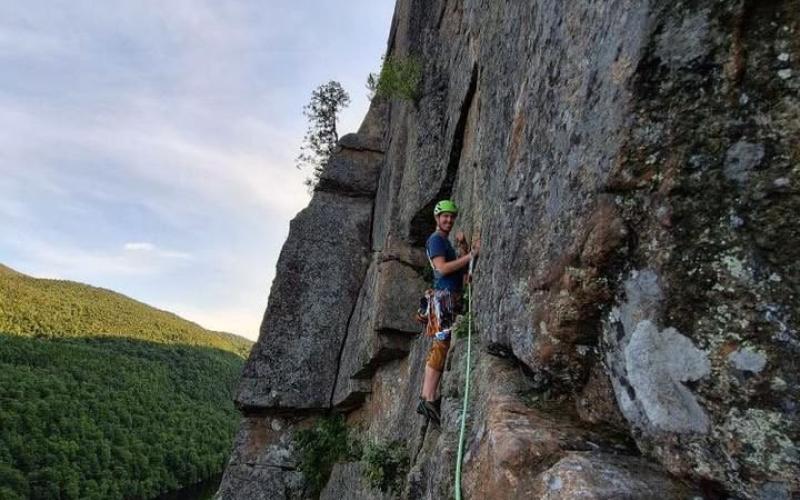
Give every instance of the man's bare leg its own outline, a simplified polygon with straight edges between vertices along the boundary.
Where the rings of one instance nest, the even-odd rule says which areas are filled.
[[[422,398],[427,401],[434,401],[436,392],[441,375],[442,373],[426,365],[422,391]]]

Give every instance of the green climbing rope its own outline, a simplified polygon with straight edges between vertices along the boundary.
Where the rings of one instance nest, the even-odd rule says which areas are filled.
[[[472,322],[471,313],[472,291],[471,287],[472,279],[473,261],[470,260],[468,273],[467,290],[468,299],[467,310],[467,350],[464,391],[464,396],[461,417],[460,431],[455,476],[455,500],[461,500],[461,475],[464,444],[469,396],[470,383],[471,361],[471,338]]]

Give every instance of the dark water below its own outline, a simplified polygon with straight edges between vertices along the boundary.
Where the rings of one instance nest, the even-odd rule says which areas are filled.
[[[158,496],[156,500],[208,500],[212,499],[218,488],[223,474],[219,474],[203,481],[185,487],[174,491],[168,492]]]

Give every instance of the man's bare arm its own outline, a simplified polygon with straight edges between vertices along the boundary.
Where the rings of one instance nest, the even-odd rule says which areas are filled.
[[[435,269],[443,275],[448,275],[467,266],[472,258],[478,256],[480,249],[480,239],[476,239],[472,247],[472,250],[467,254],[449,262],[446,261],[444,256],[437,256],[432,259],[433,264]]]

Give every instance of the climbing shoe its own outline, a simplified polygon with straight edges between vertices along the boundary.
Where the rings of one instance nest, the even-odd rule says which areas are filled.
[[[432,421],[435,425],[440,426],[440,411],[439,407],[440,403],[440,399],[434,402],[427,401],[422,399],[421,398],[417,407],[417,413],[418,413],[424,416],[430,421]]]

